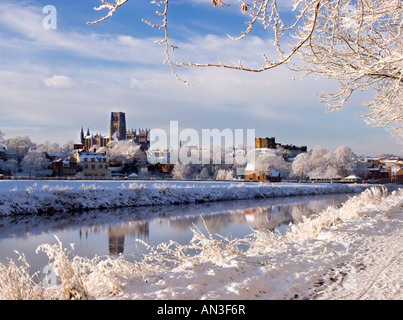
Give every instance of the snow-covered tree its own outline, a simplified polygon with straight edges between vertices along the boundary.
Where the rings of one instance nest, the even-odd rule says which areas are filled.
[[[204,167],[203,168],[200,173],[200,179],[205,180],[207,180],[210,176],[208,168],[206,166]]]
[[[104,152],[103,149],[107,150],[105,149],[107,148],[101,147],[98,145],[95,144],[91,146],[88,150],[90,152],[95,152],[93,153],[100,152],[98,153]]]
[[[222,169],[219,169],[216,175],[215,179],[218,180],[225,180],[226,178],[226,170]]]
[[[140,146],[135,143],[131,141],[116,140],[108,143],[108,147],[95,147],[96,152],[106,152],[111,166],[123,166],[123,172],[127,173],[138,172],[141,168],[146,166],[146,157],[145,153],[141,150]]]
[[[231,169],[227,170],[223,169],[219,169],[217,172],[215,179],[218,180],[233,180],[234,178],[234,171]]]
[[[174,165],[174,169],[172,171],[172,177],[175,179],[180,180],[184,180],[188,179],[191,172],[190,166],[191,165],[187,164],[178,163]]]
[[[19,168],[17,160],[13,159],[8,159],[10,160],[5,161],[5,168],[8,173],[13,176],[18,172],[18,168]]]
[[[241,61],[226,64],[219,58],[218,63],[190,62],[177,61],[173,56],[178,47],[172,43],[168,35],[168,0],[151,1],[161,9],[157,13],[162,20],[160,24],[151,23],[147,20],[142,20],[153,27],[163,31],[163,38],[157,42],[164,47],[166,60],[176,78],[185,83],[175,72],[175,68],[184,66],[228,68],[251,72],[261,72],[285,65],[291,65],[294,70],[301,72],[302,76],[310,76],[320,79],[332,79],[337,81],[338,89],[333,92],[322,94],[323,101],[331,111],[342,109],[355,91],[369,91],[375,95],[367,102],[368,112],[364,116],[367,122],[374,126],[382,126],[391,125],[394,133],[399,137],[403,138],[403,69],[402,65],[403,53],[402,30],[403,5],[401,0],[292,0],[294,4],[292,10],[279,11],[279,5],[282,0],[239,0],[239,10],[248,17],[246,29],[238,36],[229,36],[236,41],[250,35],[260,22],[268,34],[268,38],[273,40],[277,54],[262,53],[261,67],[247,66]],[[116,0],[112,3],[102,0],[102,4],[96,10],[107,9],[108,13],[103,17],[90,23],[97,23],[110,17],[129,0]],[[212,0],[213,6],[227,7],[229,4],[219,0]],[[237,61],[236,56],[231,61]],[[233,33],[230,29],[228,33]]]
[[[66,159],[72,156],[73,156],[74,152],[74,142],[72,141],[68,141],[61,147],[59,152],[62,159]]]
[[[11,175],[11,176],[15,175],[18,170],[18,162],[14,159],[10,159],[6,161],[2,160],[0,160],[0,172],[5,173],[3,174]]]
[[[300,180],[306,180],[312,168],[311,163],[310,154],[306,153],[301,153],[296,156],[296,157],[292,164],[292,171],[295,176],[299,177]]]
[[[325,173],[326,177],[332,181],[334,179],[338,179],[343,177],[343,175],[339,173],[341,171],[338,167],[337,159],[335,153],[329,152],[323,156],[324,170],[323,172]]]
[[[354,174],[355,174],[360,177],[364,179],[368,179],[369,174],[369,170],[367,166],[364,162],[358,161],[354,163]]]
[[[315,173],[324,173],[326,170],[327,166],[326,159],[324,158],[326,154],[330,153],[328,152],[330,151],[325,148],[320,146],[313,148],[311,155],[311,159],[312,171]]]
[[[271,161],[275,155],[267,153],[263,153],[261,154],[256,155],[255,160],[255,172],[260,176],[264,174],[269,175],[271,171],[272,165],[271,166]]]
[[[25,173],[29,174],[29,176],[48,176],[52,174],[52,170],[49,169],[50,162],[46,157],[45,153],[37,151],[31,151],[27,153],[26,154],[21,163],[22,171]]]
[[[336,165],[338,172],[341,177],[345,177],[353,173],[355,165],[354,164],[354,158],[355,156],[350,147],[346,146],[340,146],[335,150],[334,154],[335,154]]]
[[[233,180],[234,178],[234,171],[232,170],[227,170],[226,173],[225,180]]]
[[[286,149],[282,146],[281,145],[277,145],[276,148],[276,154],[284,158],[285,159],[286,159],[292,156],[293,155],[293,151],[292,153],[291,151]]]
[[[260,153],[256,155],[255,160],[255,170],[258,175],[264,174],[269,175],[272,173],[272,169],[280,173],[282,177],[287,177],[291,169],[289,167],[285,161],[282,156],[280,156],[273,152],[269,152],[265,153]]]
[[[329,179],[343,178],[357,171],[357,167],[354,161],[355,155],[349,146],[339,146],[333,153],[323,147],[319,146],[312,150],[310,154],[301,154],[296,157],[292,165],[294,175],[300,176],[305,174],[307,169],[306,167],[310,168],[310,171],[316,175],[323,174]],[[359,168],[362,170],[364,175],[365,168]]]
[[[339,179],[340,177],[340,176],[336,167],[332,166],[328,166],[326,169],[325,174],[327,179],[331,179],[329,180],[333,181],[333,179]]]
[[[131,141],[125,141],[122,140],[118,141],[111,141],[108,145],[108,155],[110,160],[116,162],[124,162],[125,159],[130,159],[136,156],[137,154],[140,150],[140,146],[135,143]]]
[[[58,143],[51,143],[50,141],[46,141],[42,144],[37,145],[36,150],[42,152],[57,154],[60,154],[61,147],[60,146]]]
[[[62,159],[66,159],[74,154],[74,143],[73,141],[69,141],[61,147],[58,143],[53,143],[49,141],[45,141],[45,142],[36,146],[36,151],[45,152],[49,154],[59,154],[61,158]]]

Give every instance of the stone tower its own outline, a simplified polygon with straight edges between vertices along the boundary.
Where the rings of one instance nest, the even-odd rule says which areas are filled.
[[[123,112],[111,112],[110,131],[110,141],[113,141],[114,139],[121,140],[126,139],[126,128],[125,113]],[[114,135],[117,134],[116,138],[115,139]]]

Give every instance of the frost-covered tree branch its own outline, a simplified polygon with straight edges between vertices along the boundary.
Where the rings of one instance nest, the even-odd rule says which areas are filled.
[[[401,0],[362,0],[358,1],[346,0],[338,1],[321,1],[320,8],[316,22],[316,29],[305,46],[299,53],[302,63],[294,64],[295,70],[303,72],[305,76],[309,75],[319,79],[334,79],[338,81],[340,87],[334,92],[321,94],[322,99],[330,111],[342,109],[351,96],[356,90],[365,91],[370,89],[374,91],[374,97],[365,103],[368,108],[368,113],[363,114],[367,123],[377,127],[392,125],[394,133],[402,139],[403,135],[403,52],[402,24],[403,5]],[[311,31],[305,26],[295,37],[301,37]]]
[[[88,22],[88,24],[95,24],[105,20],[113,15],[117,9],[128,1],[129,0],[115,0],[116,2],[115,4],[111,4],[107,2],[104,0],[100,0],[104,4],[98,7],[95,7],[94,10],[99,11],[104,9],[108,9],[109,11],[107,15],[100,19],[92,22]]]
[[[217,67],[252,72],[262,72],[286,64],[293,70],[300,71],[303,77],[310,76],[320,79],[332,79],[338,81],[338,90],[320,94],[323,101],[330,111],[342,109],[355,91],[364,91],[371,90],[374,94],[371,100],[365,102],[369,112],[362,115],[369,124],[376,127],[393,126],[392,132],[403,139],[403,18],[403,4],[401,0],[293,0],[292,18],[278,8],[279,0],[239,0],[241,12],[248,17],[246,29],[237,37],[227,35],[234,40],[239,40],[251,34],[257,24],[262,24],[277,50],[277,56],[272,57],[262,52],[262,63],[260,67],[245,66],[241,60],[236,63],[226,64],[218,57],[218,63],[184,62],[173,59],[173,51],[179,48],[170,42],[168,34],[168,0],[154,0],[150,3],[163,7],[164,11],[156,11],[163,21],[159,26],[144,20],[147,24],[164,32],[164,38],[157,43],[164,45],[166,60],[176,78],[186,84],[189,84],[180,78],[175,70],[180,67]],[[113,5],[101,0],[104,4],[95,10],[108,9],[108,14],[94,23],[102,21],[113,15],[118,8],[129,0],[117,0]],[[230,5],[220,0],[212,0],[212,5],[224,8]]]

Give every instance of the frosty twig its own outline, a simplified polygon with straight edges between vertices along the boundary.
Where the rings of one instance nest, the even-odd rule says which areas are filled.
[[[174,68],[183,67],[217,67],[252,72],[263,72],[286,64],[293,70],[301,72],[302,77],[310,76],[320,79],[332,79],[338,81],[338,90],[320,94],[322,101],[330,111],[342,109],[350,99],[354,92],[373,89],[374,97],[365,103],[369,111],[362,115],[368,124],[377,127],[392,125],[392,131],[399,139],[403,138],[403,43],[402,39],[403,19],[403,5],[401,0],[293,0],[294,21],[289,22],[290,18],[285,19],[286,13],[278,9],[278,0],[240,0],[242,14],[248,13],[250,20],[246,21],[247,27],[238,37],[227,35],[234,40],[239,40],[250,34],[257,23],[261,23],[267,31],[278,53],[278,57],[269,57],[266,53],[262,53],[263,63],[260,67],[245,66],[241,60],[228,64],[218,57],[218,63],[208,63],[176,61],[172,56],[172,52],[179,48],[170,42],[168,34],[168,0],[154,1],[151,2],[165,9],[156,13],[163,18],[162,25],[156,25],[144,20],[150,26],[164,31],[164,38],[156,42],[165,46],[165,59],[164,63],[168,63],[174,76],[180,81],[188,85],[190,84],[179,77]],[[118,8],[129,0],[116,0],[116,4],[110,4],[102,0],[104,4],[95,10],[109,9],[109,13],[102,18],[91,23],[97,23],[111,17]],[[213,0],[211,5],[223,8],[230,5],[219,0]],[[293,59],[298,55],[300,59]]]

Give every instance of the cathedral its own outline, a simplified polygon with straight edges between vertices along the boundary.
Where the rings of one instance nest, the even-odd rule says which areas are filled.
[[[84,150],[88,150],[94,146],[105,147],[111,141],[118,141],[125,140],[132,141],[142,146],[144,150],[148,149],[150,145],[149,136],[149,129],[146,129],[132,130],[127,131],[126,128],[125,112],[112,112],[111,115],[109,136],[105,136],[98,134],[92,135],[88,129],[85,135],[83,128],[81,129],[80,138],[81,145]]]

